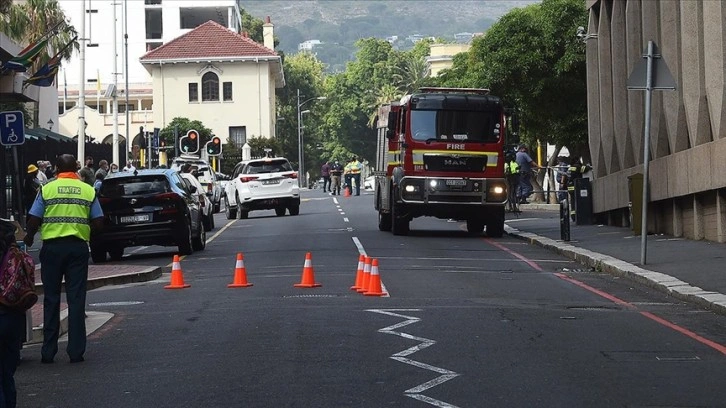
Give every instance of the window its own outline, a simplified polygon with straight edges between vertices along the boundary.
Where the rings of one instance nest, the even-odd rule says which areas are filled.
[[[238,126],[236,127],[229,127],[229,140],[233,143],[240,149],[246,142],[246,126]]]
[[[146,51],[148,52],[153,50],[159,47],[164,43],[160,42],[147,42],[146,47]]]
[[[233,101],[232,82],[223,82],[223,101]]]
[[[154,39],[162,39],[163,28],[162,11],[161,9],[145,9],[145,18],[146,38],[147,40]]]
[[[196,83],[189,83],[188,86],[189,98],[189,102],[198,102],[198,84]]]
[[[206,72],[202,77],[202,101],[219,101],[219,81],[218,77],[215,73],[211,72]]]

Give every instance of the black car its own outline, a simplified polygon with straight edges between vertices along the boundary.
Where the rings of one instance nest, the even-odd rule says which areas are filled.
[[[145,245],[177,246],[181,255],[191,254],[195,250],[203,250],[206,245],[206,235],[199,203],[194,193],[196,188],[185,182],[176,170],[164,169],[111,173],[103,180],[98,196],[104,215],[104,229],[90,237],[91,259],[96,263],[105,262],[107,251],[112,260],[120,260],[126,247]]]

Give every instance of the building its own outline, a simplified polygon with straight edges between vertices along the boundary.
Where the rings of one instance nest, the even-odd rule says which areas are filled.
[[[430,69],[430,75],[433,77],[438,75],[441,70],[451,68],[453,64],[453,59],[456,54],[470,50],[470,44],[450,43],[452,44],[435,43],[430,45],[430,51],[429,55],[426,59]]]
[[[311,51],[317,46],[322,44],[323,43],[319,40],[314,39],[312,40],[307,40],[303,42],[298,44],[298,50],[301,51]]]
[[[113,121],[111,98],[105,96],[109,85],[117,81],[119,140],[123,141],[128,133],[132,139],[141,126],[149,130],[155,127],[164,127],[164,123],[155,122],[152,79],[151,73],[138,61],[144,54],[187,33],[210,20],[236,33],[241,29],[241,18],[238,2],[234,0],[206,0],[202,2],[193,2],[182,0],[152,0],[116,2],[60,0],[59,4],[72,25],[80,30],[81,16],[85,18],[86,37],[85,68],[83,75],[85,103],[87,107],[84,111],[87,134],[98,142],[111,143],[113,132]],[[76,135],[78,128],[78,103],[81,78],[80,56],[76,54],[70,61],[64,63],[57,80],[58,86],[56,103],[58,132],[68,135]],[[116,29],[116,57],[113,53],[113,29],[115,23]],[[127,131],[125,111],[129,110],[129,126]],[[113,58],[117,61],[117,73],[113,72]],[[129,83],[127,108],[125,81]],[[128,38],[124,39],[124,31],[128,31]]]
[[[629,191],[629,177],[643,172],[645,108],[645,91],[628,91],[626,84],[635,67],[645,61],[642,57],[649,41],[653,41],[675,80],[676,91],[653,91],[651,108],[649,174],[650,198],[647,208],[647,230],[652,233],[665,233],[680,237],[726,242],[726,122],[725,109],[726,81],[724,73],[726,58],[726,5],[719,1],[666,0],[646,1],[586,0],[589,17],[587,30],[579,36],[586,44],[588,99],[588,135],[595,179],[592,183],[593,211],[611,224],[627,224],[629,202],[639,202],[640,191]],[[631,215],[640,221],[640,215],[635,212]]]
[[[274,137],[276,116],[275,89],[285,85],[281,59],[273,49],[273,27],[268,17],[264,30],[265,45],[258,44],[244,34],[238,34],[213,21],[208,21],[187,33],[146,53],[139,60],[152,77],[153,121],[158,127],[163,127],[176,117],[184,117],[199,120],[215,134],[240,146],[244,145],[248,137]]]

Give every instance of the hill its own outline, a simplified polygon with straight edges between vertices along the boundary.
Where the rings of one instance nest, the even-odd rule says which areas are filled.
[[[288,54],[298,52],[298,45],[308,40],[318,40],[322,43],[313,49],[321,61],[327,63],[330,71],[338,71],[344,68],[345,62],[351,60],[355,51],[354,43],[357,39],[372,37],[393,40],[394,48],[407,49],[413,45],[412,40],[422,37],[435,37],[454,42],[456,33],[482,33],[500,17],[514,8],[527,6],[538,2],[534,0],[424,1],[411,0],[389,1],[374,0],[366,1],[332,0],[284,1],[242,1],[239,5],[253,16],[263,19],[269,15],[275,26],[276,37],[280,40],[279,49]]]

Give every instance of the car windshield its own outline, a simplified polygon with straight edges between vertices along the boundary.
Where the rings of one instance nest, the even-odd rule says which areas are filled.
[[[266,161],[250,162],[245,169],[244,174],[258,174],[278,172],[292,171],[292,167],[287,160],[273,160]]]
[[[167,178],[163,175],[152,175],[154,176],[117,177],[104,180],[99,193],[100,197],[112,198],[116,198],[124,196],[131,196],[157,194],[171,192]]]
[[[411,135],[415,140],[426,141],[482,142],[495,142],[499,140],[500,131],[495,112],[446,110],[411,110]]]

